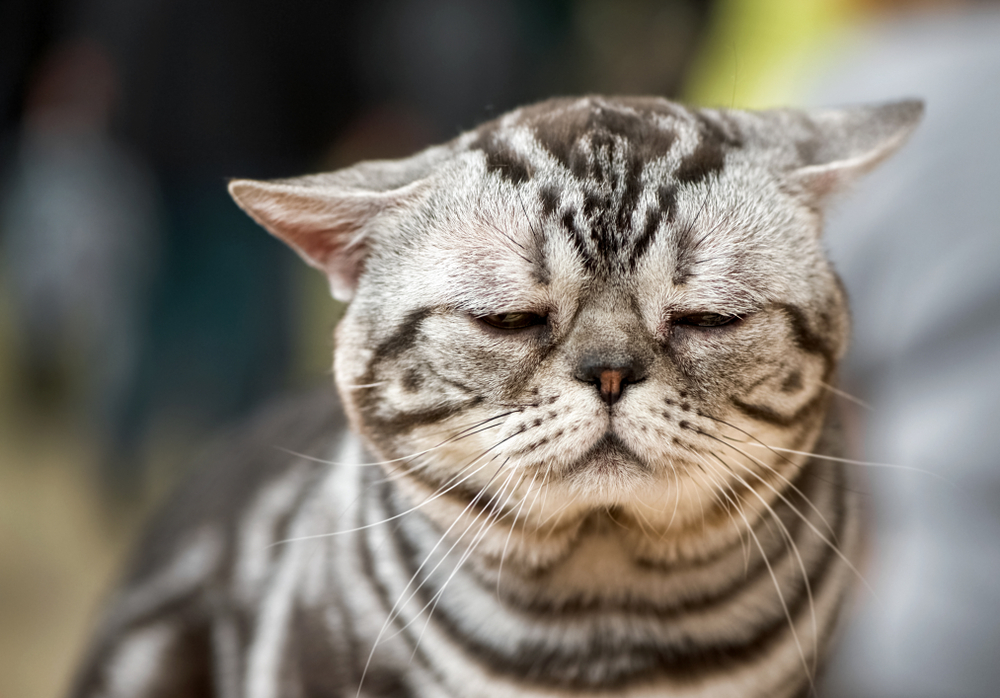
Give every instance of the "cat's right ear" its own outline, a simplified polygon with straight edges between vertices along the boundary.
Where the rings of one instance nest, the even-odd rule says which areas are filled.
[[[336,172],[279,180],[262,181],[239,179],[230,181],[228,189],[235,202],[260,225],[294,249],[306,262],[327,274],[332,294],[337,300],[347,302],[352,298],[372,242],[373,223],[384,213],[403,205],[421,190],[421,183],[436,166],[451,154],[446,148],[436,147],[402,160],[365,162]]]
[[[803,112],[811,124],[810,135],[795,144],[802,160],[792,174],[792,179],[817,203],[821,203],[831,195],[849,187],[852,183],[898,150],[906,141],[920,122],[924,111],[923,101],[906,100],[897,102],[832,109],[816,109]]]

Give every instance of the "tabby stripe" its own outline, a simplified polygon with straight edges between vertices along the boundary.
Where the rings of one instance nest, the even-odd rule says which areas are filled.
[[[482,494],[482,488],[477,488],[468,484],[468,480],[463,481],[470,473],[461,471],[446,477],[434,477],[429,470],[411,468],[407,465],[399,465],[402,476],[415,482],[432,491],[434,495],[456,500],[467,507],[470,514],[475,516],[484,517],[494,508],[498,496],[494,494]],[[403,509],[397,508],[393,503],[385,505],[393,516],[402,513]],[[478,468],[489,466],[488,462],[471,465],[471,473]],[[509,509],[501,513],[501,518],[509,514]]]
[[[657,189],[657,206],[651,206],[647,212],[643,230],[635,242],[627,265],[630,270],[634,270],[640,260],[645,254],[652,244],[658,231],[664,223],[668,225],[673,222],[676,212],[676,187],[663,185]]]
[[[730,403],[743,414],[756,420],[783,427],[789,427],[800,423],[824,408],[828,400],[822,388],[817,391],[815,396],[790,415],[781,413],[768,406],[747,403],[738,398],[731,398]]]
[[[415,345],[421,325],[432,314],[433,309],[429,307],[423,307],[410,311],[388,338],[379,343],[373,352],[368,368],[368,375],[374,375],[373,368],[388,359],[396,358],[401,354]]]
[[[724,165],[725,147],[738,147],[742,144],[739,138],[731,136],[704,114],[697,112],[692,112],[698,123],[698,127],[701,137],[698,144],[693,152],[681,162],[674,175],[680,184],[696,184],[713,175],[717,175],[722,169]]]
[[[532,179],[532,166],[524,157],[515,151],[513,147],[501,141],[497,136],[497,131],[499,126],[496,122],[492,123],[481,129],[477,138],[468,145],[469,149],[480,150],[484,153],[488,172],[497,174],[516,186]]]
[[[811,330],[805,312],[799,307],[792,304],[783,304],[779,307],[787,317],[795,344],[801,351],[820,356],[824,362],[823,383],[831,384],[835,369],[836,358],[834,349],[825,339]],[[814,396],[791,414],[782,414],[770,406],[748,403],[737,397],[731,398],[730,403],[745,415],[757,420],[779,426],[787,427],[804,420],[823,409],[828,401],[828,395],[821,385],[816,390]]]
[[[836,362],[836,358],[834,349],[826,338],[815,332],[810,327],[806,314],[801,307],[792,304],[782,304],[777,306],[784,312],[790,323],[793,334],[793,338],[797,346],[804,351],[821,356],[825,360],[827,371],[824,376],[824,381],[828,378]]]
[[[624,650],[619,646],[604,646],[599,638],[583,656],[576,650],[568,654],[555,647],[533,643],[522,645],[514,657],[499,655],[489,648],[476,648],[490,653],[490,666],[495,670],[528,677],[539,683],[554,683],[582,688],[622,688],[631,683],[660,675],[693,680],[732,664],[759,661],[790,633],[787,619],[783,615],[748,641],[684,647],[668,646],[652,643],[633,644],[626,648],[629,659],[649,666],[646,671],[625,673],[596,684],[578,681],[572,675],[575,667],[599,662],[602,658]],[[825,546],[826,552],[807,576],[815,599],[820,596],[831,564],[837,556],[830,546]],[[807,611],[808,596],[805,592],[805,583],[796,584],[796,596],[790,599],[787,589],[783,590],[790,615],[794,620]],[[843,533],[844,517],[838,517],[835,531],[838,536]],[[555,677],[561,670],[564,676],[561,681]],[[478,644],[475,638],[469,638],[473,644]]]
[[[411,412],[399,412],[390,417],[383,417],[373,413],[366,415],[364,427],[368,430],[385,437],[391,437],[412,431],[416,427],[437,423],[474,407],[484,401],[480,396],[463,401],[443,404],[433,408]],[[370,406],[366,404],[365,411],[377,409],[377,405]],[[378,391],[371,390],[367,393],[374,393]]]
[[[377,386],[359,392],[353,399],[361,412],[366,413],[365,428],[378,434],[390,437],[406,433],[419,426],[436,423],[480,404],[484,399],[478,395],[466,400],[440,404],[432,408],[417,411],[399,412],[389,417],[379,414],[383,406],[382,392]],[[378,383],[377,367],[383,362],[397,358],[416,344],[422,324],[433,312],[433,308],[423,307],[410,312],[387,339],[378,344],[360,381],[363,385]],[[473,393],[471,388],[451,380],[445,381],[464,392]]]

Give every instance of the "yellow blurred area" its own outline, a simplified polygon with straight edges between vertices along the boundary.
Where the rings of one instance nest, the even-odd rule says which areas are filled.
[[[766,108],[793,105],[803,86],[803,77],[814,71],[816,64],[824,60],[839,31],[862,18],[874,3],[864,3],[859,0],[720,0],[716,6],[709,34],[690,74],[685,98],[690,102],[706,106],[746,108]]]

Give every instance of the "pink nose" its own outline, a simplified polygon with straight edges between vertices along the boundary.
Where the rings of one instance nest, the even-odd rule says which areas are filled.
[[[593,385],[597,390],[602,400],[610,406],[619,401],[627,385],[642,381],[645,377],[645,367],[640,360],[630,356],[612,356],[593,354],[584,357],[579,363],[575,375],[576,380]]]
[[[623,375],[621,370],[613,369],[603,369],[599,375],[599,389],[601,397],[609,406],[617,402],[621,395],[622,389],[622,381]]]

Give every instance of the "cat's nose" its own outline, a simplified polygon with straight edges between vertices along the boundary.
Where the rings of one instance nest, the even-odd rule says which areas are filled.
[[[621,397],[627,385],[639,382],[645,378],[645,369],[637,360],[615,361],[610,361],[605,357],[593,356],[584,358],[577,367],[575,378],[582,382],[593,384],[598,391],[602,400],[610,406],[617,402]]]

